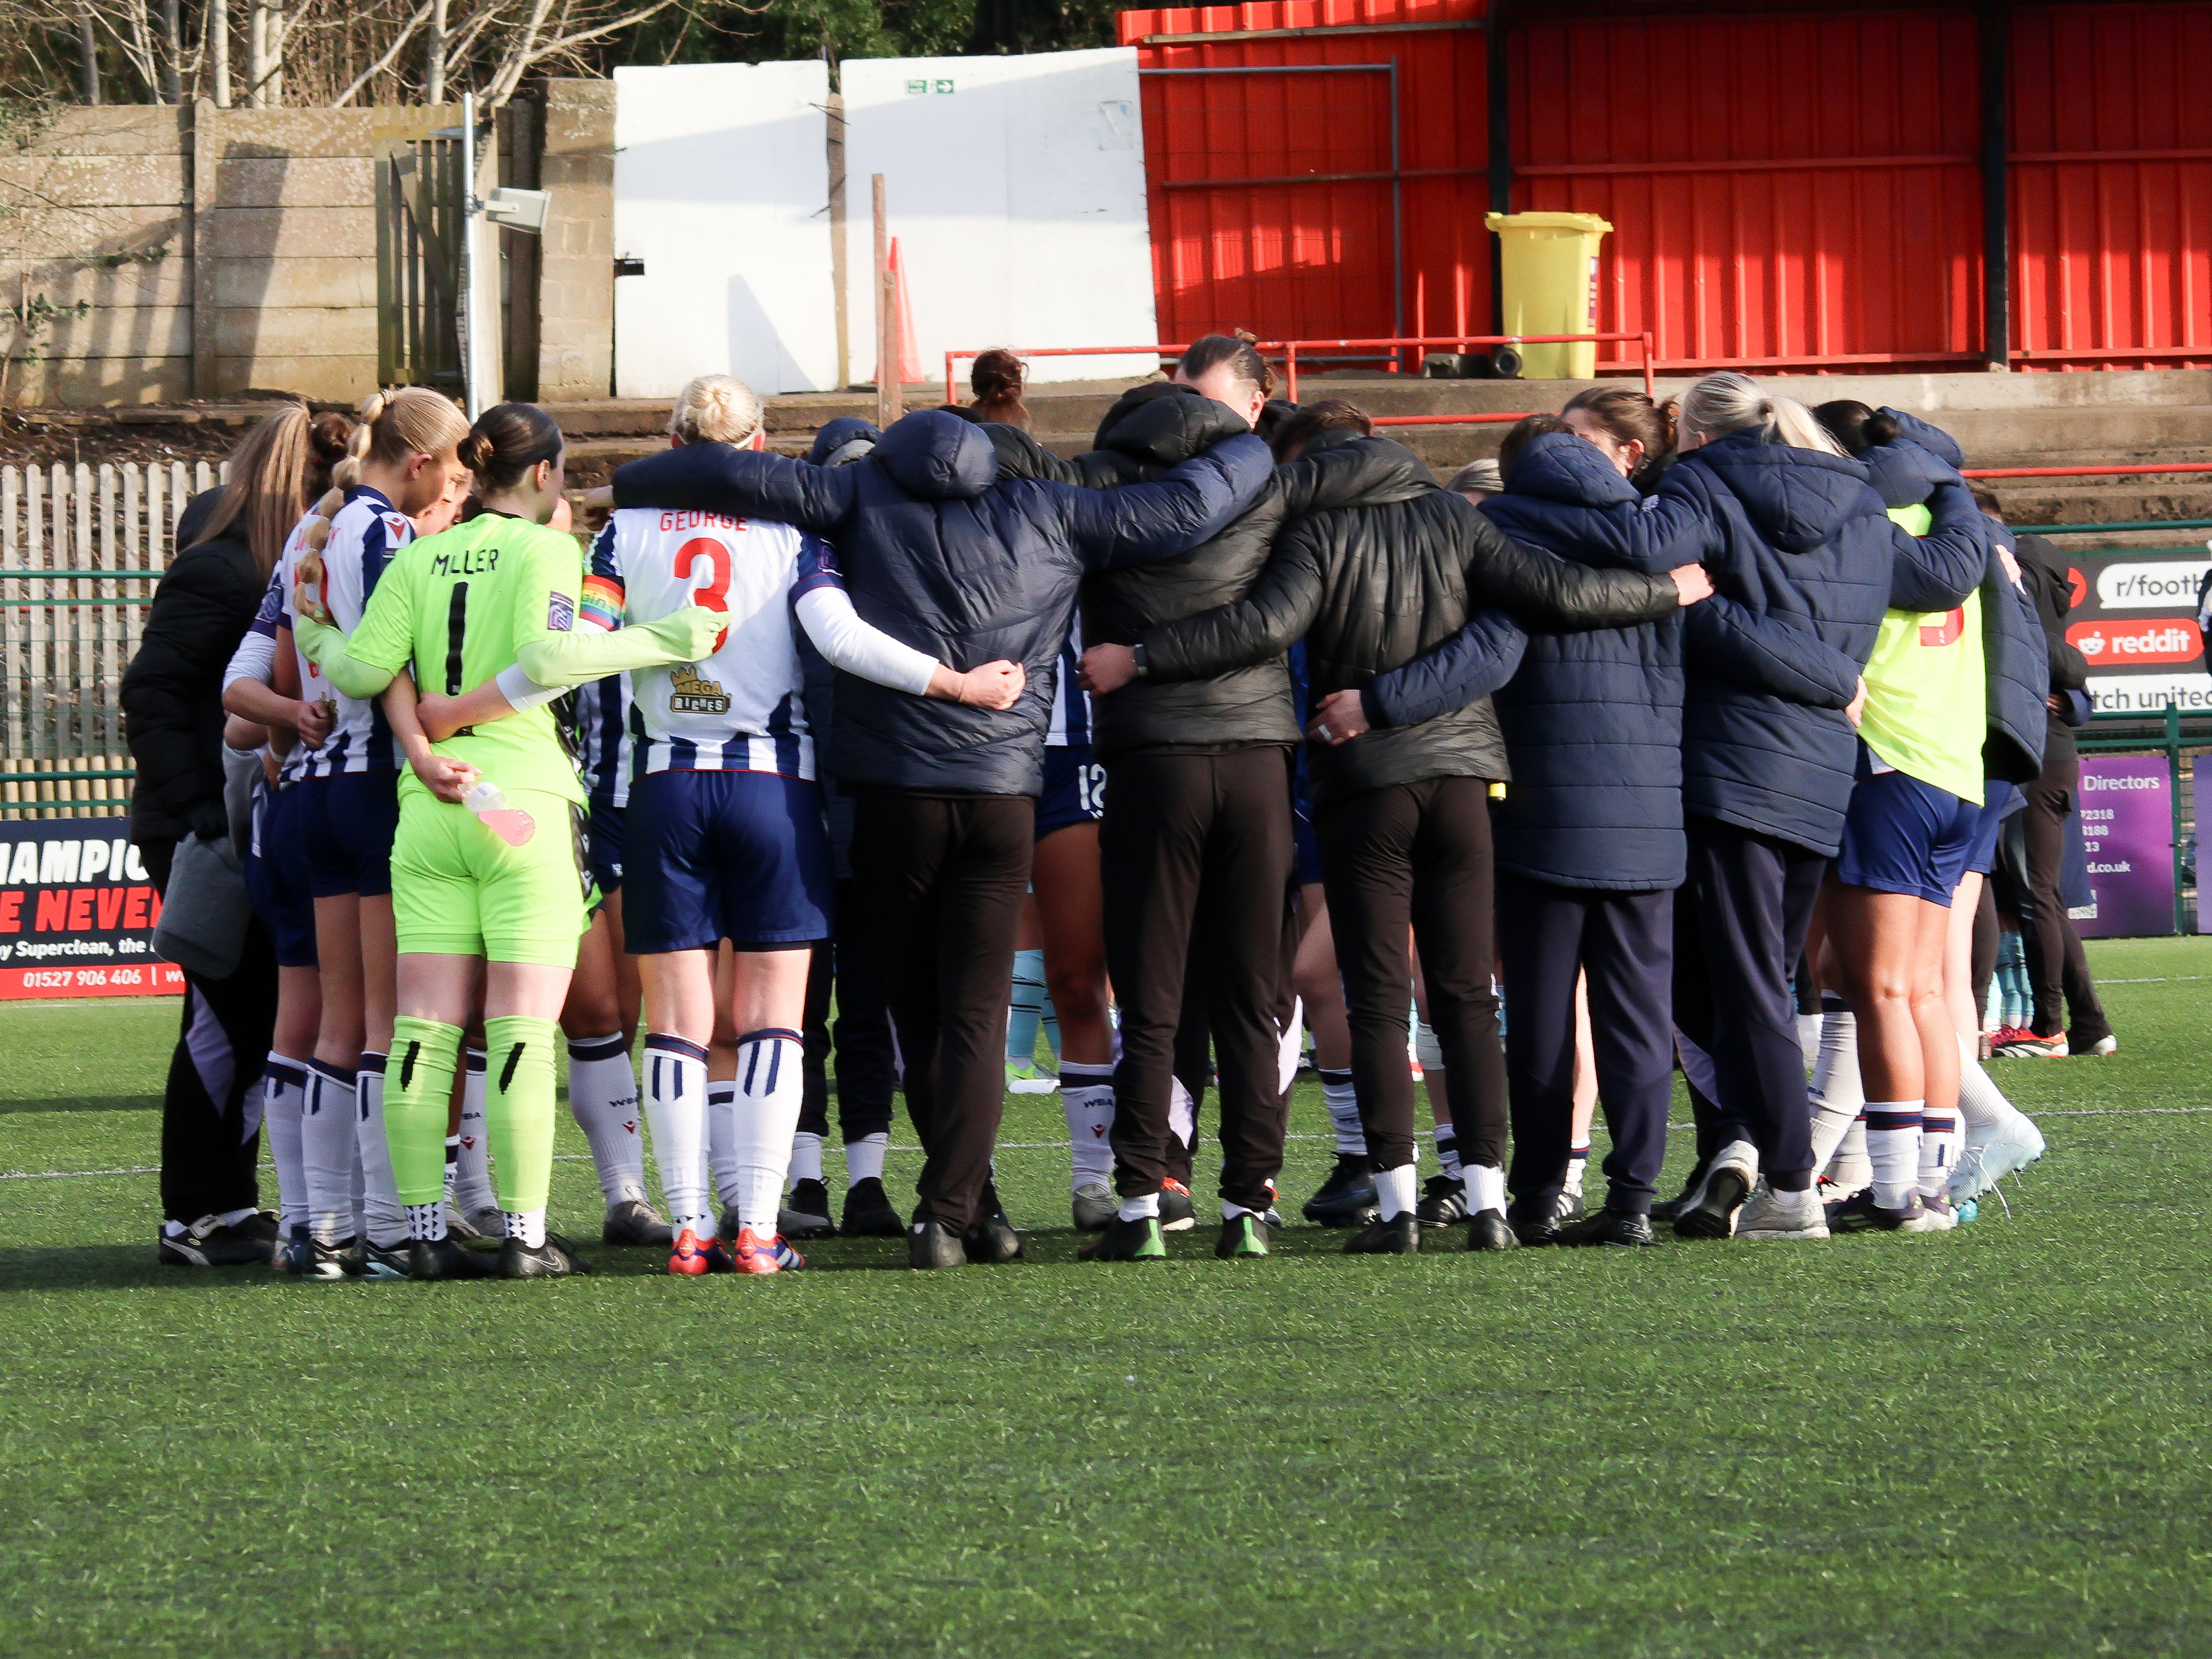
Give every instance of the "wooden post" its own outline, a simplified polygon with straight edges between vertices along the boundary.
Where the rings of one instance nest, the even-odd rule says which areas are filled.
[[[902,389],[899,376],[901,343],[898,337],[898,312],[893,279],[889,263],[889,240],[884,174],[872,174],[874,259],[878,360],[876,374],[878,397],[878,426],[886,428],[903,414]]]
[[[851,385],[850,319],[848,313],[848,286],[847,229],[846,120],[842,94],[833,91],[828,95],[825,122],[829,188],[828,209],[831,241],[832,283],[836,352],[836,387],[842,391]]]

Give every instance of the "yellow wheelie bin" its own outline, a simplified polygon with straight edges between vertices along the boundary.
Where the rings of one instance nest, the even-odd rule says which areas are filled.
[[[1572,212],[1539,212],[1486,216],[1486,227],[1500,237],[1504,331],[1516,336],[1593,332],[1597,329],[1600,240],[1613,228],[1597,216]],[[1589,380],[1595,379],[1595,342],[1518,346],[1524,378]]]

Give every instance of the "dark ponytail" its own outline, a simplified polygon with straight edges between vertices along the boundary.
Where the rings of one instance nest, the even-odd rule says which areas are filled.
[[[1848,454],[1856,457],[1870,448],[1889,444],[1899,435],[1900,428],[1894,416],[1853,399],[1835,399],[1818,406],[1814,412],[1822,427],[1838,442]]]
[[[1012,351],[997,348],[983,352],[975,361],[969,379],[974,398],[969,412],[972,418],[981,422],[1005,424],[1028,430],[1032,420],[1023,398],[1026,366]]]
[[[1177,362],[1177,375],[1186,382],[1195,381],[1200,375],[1218,367],[1229,366],[1234,381],[1255,386],[1261,394],[1271,393],[1274,384],[1273,374],[1255,347],[1256,337],[1241,330],[1233,334],[1208,334],[1188,345]]]
[[[459,459],[476,475],[479,495],[513,489],[534,465],[556,459],[562,453],[564,440],[558,426],[543,409],[531,404],[510,402],[495,405],[481,415],[458,447]]]

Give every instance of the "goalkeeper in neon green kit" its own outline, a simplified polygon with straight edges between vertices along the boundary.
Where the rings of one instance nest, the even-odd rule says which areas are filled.
[[[544,1231],[555,1109],[557,1023],[587,919],[589,888],[580,827],[586,795],[546,702],[548,692],[618,672],[700,659],[726,619],[693,605],[653,624],[605,634],[571,634],[582,576],[581,550],[572,536],[546,527],[561,500],[564,448],[558,426],[534,405],[506,403],[483,413],[459,451],[477,475],[483,513],[468,524],[409,544],[386,568],[350,637],[301,614],[298,644],[329,681],[350,696],[374,697],[411,668],[416,685],[451,695],[483,687],[485,721],[432,747],[399,720],[415,768],[403,781],[392,866],[398,960],[398,1007],[387,1075],[386,1130],[399,1195],[407,1210],[413,1279],[477,1278],[495,1269],[446,1235],[443,1205],[444,1138],[454,1071],[482,974],[489,1074],[485,1116],[507,1235],[495,1271],[504,1278],[554,1277],[586,1269]]]

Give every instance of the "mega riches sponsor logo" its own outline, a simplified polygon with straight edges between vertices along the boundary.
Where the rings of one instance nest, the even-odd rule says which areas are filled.
[[[2093,669],[2136,665],[2164,665],[2192,662],[2202,655],[2203,643],[2193,617],[2123,621],[2108,617],[2073,623],[2067,630],[2068,641],[2080,650]]]
[[[2195,607],[2198,587],[2212,562],[2203,557],[2163,561],[2113,562],[2099,571],[2096,580],[2098,603],[2106,610],[2160,609],[2176,606]]]

